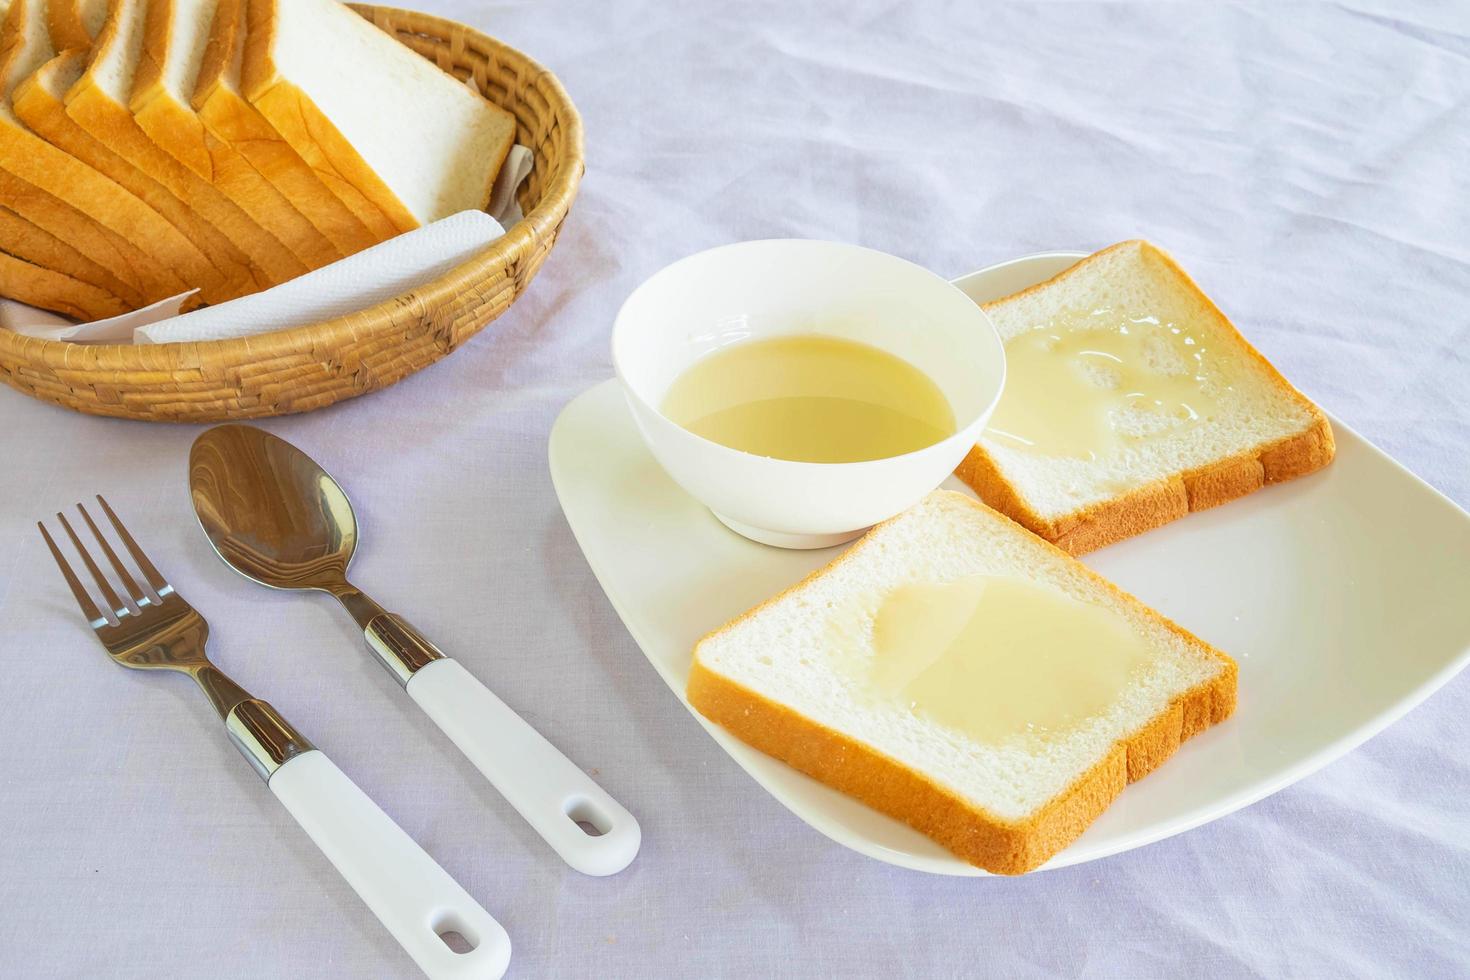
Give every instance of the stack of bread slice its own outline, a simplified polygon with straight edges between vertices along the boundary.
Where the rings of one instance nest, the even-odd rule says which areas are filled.
[[[109,316],[196,288],[197,302],[216,303],[268,287],[450,214],[487,206],[494,180],[515,139],[515,118],[335,0],[0,0],[0,295],[83,319]]]

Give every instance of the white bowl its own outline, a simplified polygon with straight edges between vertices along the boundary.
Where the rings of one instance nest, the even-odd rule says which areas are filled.
[[[972,448],[999,398],[1005,375],[1004,348],[986,314],[958,288],[931,272],[897,257],[852,245],[810,240],[767,240],[733,244],[698,253],[666,267],[637,288],[618,312],[612,335],[613,362],[638,429],[655,458],[671,477],[733,530],[756,541],[788,548],[817,548],[839,544],[912,505],[941,483]],[[947,396],[958,424],[956,434],[924,449],[894,457],[854,463],[810,463],[774,459],[741,452],[697,436],[665,417],[659,409],[672,382],[696,360],[726,345],[754,339],[820,333],[866,343],[903,358],[927,374]]]

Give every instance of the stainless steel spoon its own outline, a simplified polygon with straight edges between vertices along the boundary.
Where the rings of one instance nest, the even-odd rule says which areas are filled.
[[[419,705],[499,791],[571,867],[590,875],[609,875],[624,869],[635,857],[642,837],[636,820],[585,773],[453,659],[449,658],[402,618],[388,612],[346,579],[359,534],[353,510],[345,492],[314,460],[289,443],[256,427],[224,424],[206,431],[195,441],[190,454],[190,487],[196,514],[215,551],[230,566],[251,580],[276,589],[326,591],[337,598],[363,629],[369,648]]]

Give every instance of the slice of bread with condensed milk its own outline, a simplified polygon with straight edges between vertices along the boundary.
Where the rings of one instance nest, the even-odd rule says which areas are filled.
[[[1326,416],[1282,377],[1166,253],[1145,241],[1128,241],[1098,252],[1048,281],[984,306],[1007,348],[1007,379],[1002,398],[980,441],[956,472],[985,502],[1071,554],[1080,554],[1327,465],[1335,454],[1332,431]]]
[[[1185,740],[1227,717],[1235,707],[1237,669],[1231,659],[1127,595],[1068,555],[964,494],[938,490],[910,510],[878,526],[827,567],[698,641],[686,693],[695,709],[752,745],[918,829],[967,861],[996,874],[1018,874],[1036,868],[1078,837],[1125,787],[1163,763]]]

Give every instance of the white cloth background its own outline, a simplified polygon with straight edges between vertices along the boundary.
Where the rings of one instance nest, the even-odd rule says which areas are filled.
[[[950,880],[894,869],[834,846],[770,799],[701,732],[635,649],[583,562],[551,492],[544,449],[554,415],[571,396],[610,374],[606,335],[619,301],[645,277],[678,256],[740,238],[807,235],[860,242],[956,275],[1013,255],[1147,236],[1171,249],[1288,378],[1465,507],[1470,491],[1470,15],[1462,3],[1201,6],[1148,3],[872,4],[485,4],[416,0],[521,45],[558,73],[585,115],[589,172],[560,242],[524,301],[451,358],[388,391],[266,426],[314,453],[347,485],[366,528],[354,577],[466,663],[641,817],[646,843],[628,872],[598,881],[564,869],[366,655],[349,621],[326,600],[272,593],[236,578],[208,551],[189,510],[184,459],[196,429],[85,418],[0,389],[0,975],[19,977],[411,977],[415,970],[227,744],[207,704],[183,679],[142,675],[109,665],[81,622],[31,522],[101,489],[212,624],[217,660],[304,729],[507,926],[516,944],[513,977],[1461,976],[1470,970],[1470,677],[1461,677],[1366,746],[1286,791],[1212,825],[1109,860],[1017,880]]]

